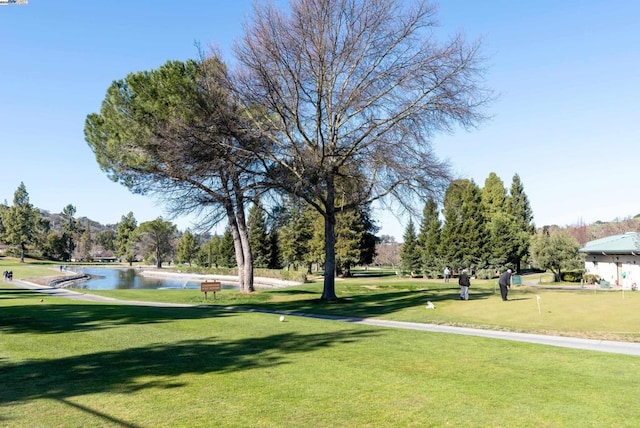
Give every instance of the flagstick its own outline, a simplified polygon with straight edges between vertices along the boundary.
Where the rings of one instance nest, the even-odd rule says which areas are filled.
[[[539,314],[541,314],[541,308],[540,303],[541,297],[538,295],[536,295],[536,297],[538,309]]]

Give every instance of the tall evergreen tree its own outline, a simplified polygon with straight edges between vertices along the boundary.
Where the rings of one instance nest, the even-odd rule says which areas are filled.
[[[403,236],[404,241],[402,246],[400,255],[402,271],[413,276],[420,270],[420,250],[419,248],[413,220],[409,220]]]
[[[179,240],[176,247],[176,255],[178,262],[183,263],[188,263],[191,267],[192,262],[195,258],[199,250],[198,243],[196,238],[188,228]]]
[[[445,194],[444,211],[445,223],[442,230],[441,237],[440,252],[445,257],[444,262],[458,269],[465,267],[472,268],[485,267],[487,257],[487,233],[484,213],[482,207],[480,188],[471,180],[465,179],[459,179],[451,183]]]
[[[482,192],[482,204],[488,221],[490,221],[494,214],[501,212],[505,212],[507,208],[507,192],[503,181],[492,171],[486,179]]]
[[[442,228],[439,249],[439,254],[441,254],[445,266],[440,266],[441,271],[446,265],[450,266],[459,267],[461,262],[462,254],[461,256],[462,244],[461,240],[462,226],[462,216],[461,209],[463,200],[462,195],[463,189],[469,184],[469,180],[461,179],[451,182],[445,193],[443,212],[444,220],[444,224]]]
[[[231,230],[228,226],[221,238],[219,245],[219,262],[221,266],[232,268],[237,266],[234,247],[234,240],[233,235]]]
[[[249,212],[248,222],[250,247],[252,252],[254,265],[263,268],[269,266],[270,248],[269,237],[267,231],[263,206],[262,205],[260,199],[257,199],[252,206]]]
[[[20,254],[20,262],[24,262],[25,254],[28,246],[32,244],[36,241],[39,221],[39,212],[29,203],[29,195],[23,182],[21,182],[14,194],[13,203],[14,205],[3,211],[2,223],[4,228],[3,239],[7,244],[18,247]]]
[[[137,222],[132,212],[130,212],[125,216],[121,216],[121,221],[117,224],[116,231],[116,238],[115,243],[117,255],[131,266],[136,257],[136,237],[135,232],[137,228]]]
[[[221,237],[218,235],[214,235],[211,239],[201,245],[196,257],[199,265],[211,268],[218,268],[221,264],[220,260],[221,258],[220,251]]]
[[[279,232],[277,227],[272,226],[269,232],[268,238],[269,240],[269,252],[268,269],[278,269],[282,268],[282,264],[280,252],[279,239]]]
[[[487,265],[488,251],[488,234],[486,226],[486,220],[482,206],[481,189],[471,180],[467,186],[466,186],[462,195],[463,201],[461,208],[462,219],[461,236],[461,268],[482,268]]]
[[[489,266],[496,269],[502,269],[512,258],[515,251],[515,242],[517,235],[514,219],[508,210],[509,200],[506,189],[502,180],[492,171],[485,181],[485,185],[482,190],[482,205],[484,212],[487,227],[488,239],[488,245],[486,257]]]
[[[522,261],[528,255],[530,243],[532,238],[535,233],[535,225],[533,222],[533,212],[518,173],[513,176],[508,203],[507,213],[509,211],[515,222],[515,228],[518,232],[516,240],[516,249],[510,261],[515,265],[517,270],[520,270]]]
[[[62,231],[62,235],[61,240],[63,244],[63,260],[68,261],[72,259],[76,246],[76,237],[79,231],[78,223],[74,216],[76,212],[76,207],[71,204],[66,205],[60,214]]]
[[[339,213],[336,217],[336,238],[335,249],[337,273],[342,276],[351,277],[351,267],[357,265],[361,257],[361,247],[365,233],[363,220],[360,212],[354,210]]]
[[[309,266],[309,243],[313,237],[313,229],[315,214],[310,208],[303,205],[303,202],[291,201],[286,217],[288,221],[279,229],[279,243],[283,264],[288,268],[293,267],[296,271],[301,265]]]
[[[441,267],[444,263],[441,259],[439,252],[441,230],[442,224],[439,218],[438,211],[438,207],[436,201],[431,197],[426,203],[423,212],[423,217],[418,236],[418,241],[421,253],[422,272],[428,277],[434,277],[440,272]]]
[[[360,258],[358,262],[359,265],[367,265],[372,264],[376,256],[376,247],[379,241],[376,235],[380,229],[372,217],[371,205],[367,205],[366,208],[360,211],[361,220],[364,228],[364,233],[361,238],[360,245],[361,252],[360,253]]]

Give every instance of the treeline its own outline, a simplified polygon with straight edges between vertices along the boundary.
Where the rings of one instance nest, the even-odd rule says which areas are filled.
[[[71,204],[66,206],[59,215],[45,215],[30,204],[26,186],[22,182],[14,194],[13,205],[0,205],[0,242],[10,247],[8,252],[24,260],[25,255],[63,262],[105,260],[115,257],[124,262],[144,261],[162,267],[163,263],[183,263],[208,268],[237,268],[236,253],[231,229],[227,227],[223,235],[195,234],[188,229],[181,234],[174,224],[161,218],[138,224],[132,212],[123,216],[117,225],[102,226],[85,218],[83,223],[75,218],[75,207]],[[308,205],[291,201],[270,211],[265,209],[258,198],[250,209],[248,218],[249,238],[256,268],[283,269],[307,273],[324,268],[324,219]],[[371,264],[375,255],[377,229],[367,208],[337,214],[336,262],[339,274],[349,276],[352,266]]]
[[[458,272],[464,268],[469,269],[481,277],[492,277],[496,271],[511,267],[520,270],[523,262],[528,260],[530,244],[536,230],[533,221],[533,213],[519,175],[514,175],[509,192],[505,187],[503,181],[492,171],[485,181],[484,187],[480,188],[473,180],[461,179],[453,181],[447,188],[441,210],[435,200],[431,199],[426,202],[423,212],[422,220],[417,231],[414,221],[409,222],[404,233],[404,241],[401,252],[401,269],[406,274],[436,277],[448,266]]]
[[[446,191],[442,207],[433,198],[426,202],[419,227],[411,220],[406,227],[400,252],[400,268],[402,274],[435,278],[441,275],[446,266],[457,272],[469,268],[478,278],[492,278],[500,271],[510,268],[521,271],[524,267],[551,271],[558,281],[565,279],[563,273],[572,271],[572,278],[579,280],[584,267],[583,256],[577,251],[589,241],[612,235],[633,231],[640,231],[640,216],[606,222],[600,221],[587,225],[580,221],[574,225],[564,226],[550,225],[537,229],[533,222],[533,213],[519,176],[514,174],[510,190],[506,189],[502,180],[492,171],[481,189],[473,180],[463,179],[453,181]]]

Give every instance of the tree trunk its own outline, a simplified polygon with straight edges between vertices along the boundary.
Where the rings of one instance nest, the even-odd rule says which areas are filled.
[[[232,234],[234,246],[234,250],[238,271],[240,291],[243,292],[247,292],[246,285],[246,281],[244,267],[245,264],[244,259],[244,255],[243,248],[237,223],[235,215],[228,213],[228,217],[230,229]]]
[[[329,185],[326,205],[325,226],[325,257],[324,280],[324,285],[321,300],[328,301],[333,301],[338,299],[335,291],[335,273],[336,269],[335,246],[335,229],[336,223],[335,210],[334,189],[333,185]]]
[[[243,263],[244,292],[254,292],[254,285],[253,260],[249,238],[249,232],[245,216],[244,198],[240,184],[236,176],[232,180],[236,202],[238,232],[243,256]]]

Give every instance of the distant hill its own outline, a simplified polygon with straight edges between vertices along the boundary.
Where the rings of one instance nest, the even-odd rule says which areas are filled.
[[[622,219],[617,219],[607,222],[600,221],[590,224],[586,224],[579,221],[577,224],[560,227],[556,225],[546,226],[550,231],[557,230],[566,230],[578,241],[581,246],[590,241],[609,236],[621,234],[628,232],[640,232],[640,214],[633,217]]]
[[[110,230],[115,231],[117,226],[116,224],[107,225],[103,225],[96,221],[89,219],[86,217],[79,217],[75,218],[80,228],[83,229],[85,228],[88,222],[90,229],[91,234],[93,235],[102,231],[106,230]],[[58,213],[51,213],[45,210],[39,209],[41,217],[50,222],[51,230],[57,232],[62,232],[62,224],[61,215]]]

